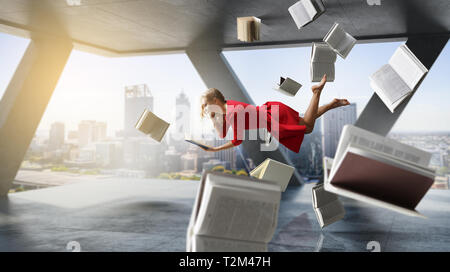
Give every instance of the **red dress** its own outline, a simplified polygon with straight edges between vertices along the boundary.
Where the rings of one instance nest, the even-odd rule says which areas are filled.
[[[299,113],[288,106],[280,102],[267,102],[261,106],[256,106],[237,101],[229,100],[227,102],[227,112],[224,119],[222,139],[226,136],[228,128],[231,126],[233,127],[233,138],[232,143],[236,146],[241,145],[245,128],[245,130],[265,128],[282,144],[289,149],[297,153],[298,153],[305,134],[306,126],[302,125],[299,125]],[[276,131],[272,131],[272,127],[278,130]]]

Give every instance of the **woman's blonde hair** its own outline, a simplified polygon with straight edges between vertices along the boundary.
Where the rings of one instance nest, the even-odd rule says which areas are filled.
[[[211,102],[215,99],[217,99],[223,103],[226,103],[226,101],[223,95],[218,89],[214,88],[211,88],[206,91],[205,91],[201,97],[201,117],[203,118],[205,114],[205,110],[207,103],[207,102]]]

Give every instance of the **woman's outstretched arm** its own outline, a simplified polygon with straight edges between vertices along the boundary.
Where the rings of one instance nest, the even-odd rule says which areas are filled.
[[[210,147],[209,149],[205,149],[203,148],[205,151],[216,152],[227,149],[231,148],[235,146],[232,141],[230,141],[228,142],[223,145],[216,147]]]

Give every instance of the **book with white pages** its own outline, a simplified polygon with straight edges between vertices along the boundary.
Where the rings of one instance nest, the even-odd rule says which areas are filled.
[[[340,220],[344,218],[345,214],[345,210],[341,202],[336,194],[326,191],[322,182],[312,188],[312,204],[318,221],[321,228],[323,228]],[[324,156],[324,179],[327,179],[328,172],[330,171],[332,159]]]
[[[348,55],[356,43],[356,39],[344,30],[338,23],[334,23],[334,24],[326,35],[322,40],[327,43],[335,52],[345,59]]]
[[[284,78],[285,77],[280,77],[280,82],[278,83],[274,89],[280,92],[289,96],[295,96],[300,88],[302,87],[302,85],[296,81],[288,77]]]
[[[428,167],[431,158],[431,154],[416,148],[351,125],[346,125],[343,129],[329,175],[324,175],[324,186],[327,191],[412,216],[425,217],[414,209],[434,182],[434,170]]]
[[[378,70],[370,76],[370,85],[375,92],[391,112],[394,112],[397,107],[410,95],[415,91],[428,70],[410,50],[405,43],[394,52],[388,63],[384,65]]]
[[[282,193],[285,191],[294,172],[295,168],[291,166],[277,161],[269,158],[268,158],[250,172],[250,175],[259,179],[267,180],[275,182],[280,185]]]
[[[145,109],[135,125],[135,128],[159,142],[161,142],[170,124],[159,117],[147,109]]]
[[[288,8],[288,10],[292,17],[298,29],[300,29],[319,17],[323,13],[325,12],[325,6],[321,0],[300,0]]]
[[[333,82],[335,78],[335,69],[336,53],[325,43],[313,43],[311,53],[310,69],[311,81],[314,82],[320,82],[324,74],[328,75],[327,76],[327,82]]]
[[[238,40],[246,42],[252,42],[260,39],[261,19],[258,18],[254,16],[249,16],[245,17],[238,17],[236,23],[237,21],[237,36]]]
[[[187,231],[186,251],[196,251],[199,246],[196,237],[210,237],[214,239],[223,239],[226,243],[227,251],[242,251],[247,249],[262,248],[272,239],[276,228],[281,196],[280,186],[272,181],[258,180],[251,177],[246,177],[207,171],[204,171],[202,175]],[[219,245],[208,250],[215,251],[224,250],[225,245]]]

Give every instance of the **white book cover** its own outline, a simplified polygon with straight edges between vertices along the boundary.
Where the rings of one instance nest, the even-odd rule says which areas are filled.
[[[280,185],[282,192],[285,191],[294,172],[295,168],[289,165],[284,164],[280,162],[268,158],[262,163],[258,166],[252,171],[251,170],[250,175],[259,179],[267,180],[275,182]]]
[[[258,18],[254,16],[249,16],[245,17],[238,17],[236,23],[237,21],[237,36],[238,40],[246,42],[252,42],[256,40],[260,40],[261,23],[261,19]]]
[[[243,241],[254,243],[268,243],[272,238],[276,228],[281,195],[281,191],[279,185],[273,182],[264,180],[258,181],[254,178],[231,175],[205,171],[202,176],[187,231],[187,242],[186,247],[187,251],[192,251],[194,247],[193,237],[198,236],[206,236],[221,239]]]
[[[160,143],[165,134],[170,124],[159,117],[147,109],[145,109],[138,120],[135,126],[138,130],[154,139]]]
[[[313,43],[312,46],[311,53],[310,72],[311,78],[311,82],[320,82],[324,74],[328,75],[327,76],[327,82],[333,82],[335,78],[335,68],[336,54],[333,49],[332,49],[325,43]]]
[[[323,40],[325,42],[338,54],[345,59],[348,55],[356,43],[356,39],[348,33],[336,22],[331,28]]]

